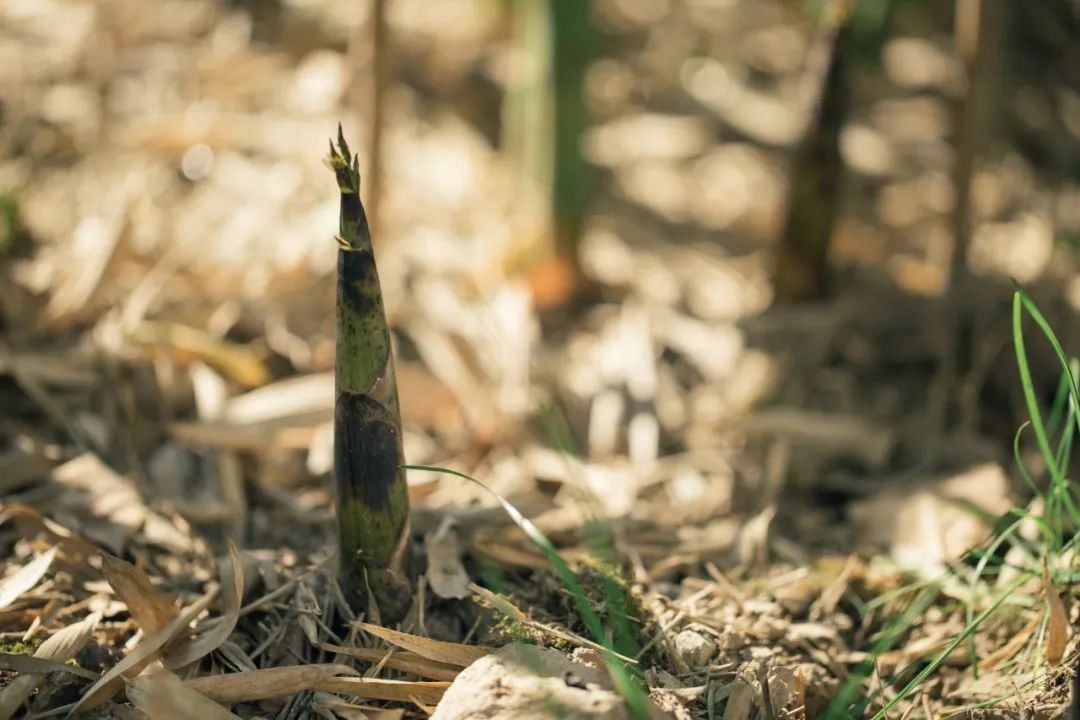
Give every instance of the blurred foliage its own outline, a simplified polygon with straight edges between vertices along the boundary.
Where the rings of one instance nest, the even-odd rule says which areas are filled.
[[[18,199],[13,193],[0,194],[0,258],[24,255],[30,249],[30,234],[20,218]]]

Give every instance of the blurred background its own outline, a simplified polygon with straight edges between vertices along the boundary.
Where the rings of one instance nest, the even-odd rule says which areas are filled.
[[[1080,301],[1080,5],[1072,1],[924,0],[353,0],[5,0],[0,18],[0,492],[119,550],[134,529],[90,517],[136,506],[249,547],[315,552],[332,538],[333,303],[338,196],[324,157],[339,122],[358,155],[396,351],[409,463],[452,466],[488,482],[571,552],[586,518],[606,518],[637,579],[676,597],[685,578],[783,563],[804,567],[836,553],[884,554],[899,566],[933,570],[985,536],[988,521],[1026,498],[1013,470],[1012,437],[1026,416],[1011,349],[1010,276],[1035,295],[1067,347]],[[411,472],[410,486],[420,533],[451,514],[469,551],[510,567],[542,567],[540,554],[468,482]],[[1059,378],[1051,355],[1031,350],[1039,390],[1051,396]],[[57,476],[45,473],[85,451],[102,462]],[[956,499],[980,507],[986,517],[956,509]]]

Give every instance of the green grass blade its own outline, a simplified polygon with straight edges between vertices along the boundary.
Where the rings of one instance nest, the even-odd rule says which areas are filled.
[[[1030,576],[1024,575],[1013,582],[986,608],[971,622],[966,625],[963,631],[959,634],[890,701],[876,713],[871,720],[886,720],[890,711],[914,693],[922,683],[934,673],[960,644],[966,641],[967,637],[976,631],[989,616],[1000,607],[1011,594],[1029,580]]]
[[[603,623],[589,602],[585,591],[578,578],[548,538],[514,506],[482,482],[466,474],[451,469],[424,465],[404,465],[401,469],[432,472],[451,475],[473,482],[489,493],[502,507],[515,523],[544,554],[555,569],[556,573],[570,592],[577,608],[595,641],[605,648],[605,659],[617,689],[626,701],[633,717],[647,719],[649,715],[647,698],[642,689],[636,682],[624,661],[620,660],[604,630]]]
[[[855,702],[865,681],[875,671],[877,658],[883,653],[892,648],[901,636],[932,603],[939,593],[940,587],[938,583],[932,583],[921,592],[903,613],[886,623],[878,639],[870,649],[870,659],[861,662],[842,685],[822,716],[826,720],[846,720],[853,717],[859,717],[870,699],[865,697],[861,702]]]
[[[1014,349],[1019,371],[1021,386],[1029,414],[1031,427],[1041,454],[1043,455],[1052,478],[1056,479],[1060,474],[1056,461],[1056,456],[1051,447],[1039,406],[1028,360],[1022,325],[1023,295],[1018,290],[1014,296],[1013,311],[1013,327]]]

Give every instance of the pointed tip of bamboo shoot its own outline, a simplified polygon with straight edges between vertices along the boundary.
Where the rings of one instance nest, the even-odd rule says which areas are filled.
[[[360,178],[358,157],[351,152],[339,122],[337,144],[331,139],[327,163],[334,172],[341,195],[340,235],[336,237],[342,249],[360,249],[364,247],[370,247],[371,239],[367,220],[360,197]]]
[[[338,141],[336,146],[331,138],[328,163],[335,173],[342,194],[359,194],[360,186],[360,180],[358,156],[352,154],[343,134],[340,122],[338,128]]]

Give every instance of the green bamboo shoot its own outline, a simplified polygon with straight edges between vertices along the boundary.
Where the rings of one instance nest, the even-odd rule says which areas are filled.
[[[821,33],[812,49],[808,82],[816,86],[815,91],[807,93],[811,101],[811,122],[795,153],[791,173],[787,215],[779,243],[774,271],[774,285],[778,302],[785,303],[823,299],[830,293],[832,277],[828,259],[831,240],[841,200],[843,165],[840,153],[840,135],[848,112],[851,81],[850,39],[852,31],[851,0],[828,0],[825,6]]]
[[[337,148],[331,143],[329,162],[336,176],[341,195],[337,284],[335,446],[334,457],[342,588],[352,608],[386,624],[400,619],[408,609],[413,591],[405,573],[409,547],[408,494],[405,480],[399,405],[390,340],[368,222],[359,194],[360,182],[357,158],[351,154],[339,126]]]

